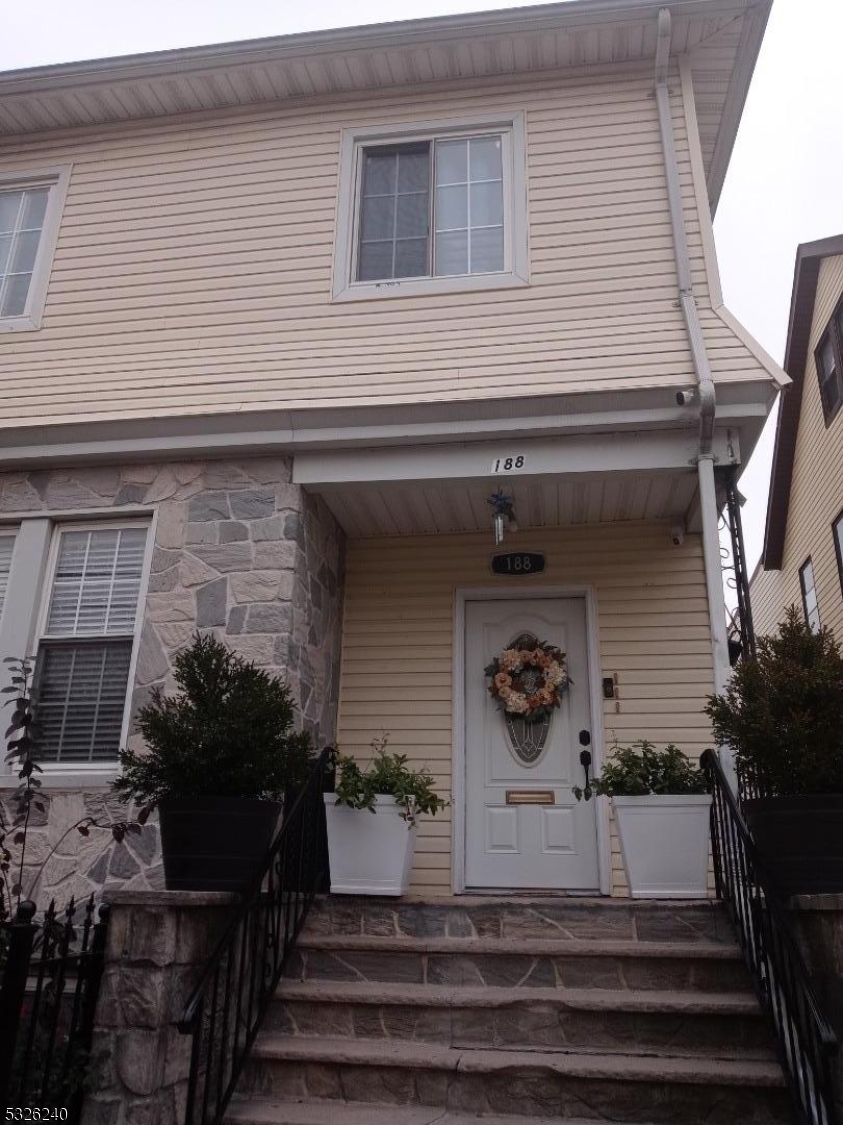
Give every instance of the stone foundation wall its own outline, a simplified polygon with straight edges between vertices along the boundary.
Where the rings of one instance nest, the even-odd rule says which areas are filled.
[[[104,897],[112,904],[105,953],[105,967],[96,1010],[92,1055],[96,1062],[93,1081],[83,1106],[82,1125],[184,1125],[192,1037],[180,1034],[177,1024],[187,999],[230,916],[236,897],[225,893],[111,891]]]
[[[0,513],[125,511],[128,519],[140,507],[154,510],[154,546],[132,698],[133,715],[157,685],[172,691],[172,660],[198,630],[211,631],[245,658],[288,681],[300,706],[301,721],[321,747],[335,740],[340,650],[344,536],[324,503],[291,483],[291,459],[282,457],[261,457],[224,461],[148,463],[0,474]],[[38,900],[54,897],[60,902],[106,885],[156,889],[162,885],[157,827],[151,823],[141,835],[109,847],[108,835],[94,830],[84,838],[74,831],[65,837],[42,875]],[[47,812],[39,813],[30,833],[31,874],[72,823],[88,814],[104,820],[124,818],[127,813],[104,792],[45,791]],[[128,741],[136,746],[141,737],[133,730]]]

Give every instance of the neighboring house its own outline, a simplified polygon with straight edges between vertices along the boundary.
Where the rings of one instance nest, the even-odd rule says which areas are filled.
[[[612,739],[674,741],[695,756],[711,743],[702,703],[729,673],[717,524],[724,475],[744,464],[786,376],[723,306],[711,225],[770,5],[766,0],[676,0],[668,17],[647,1],[577,3],[313,34],[29,70],[0,76],[0,214],[4,269],[0,300],[0,556],[5,594],[0,655],[37,654],[47,788],[54,797],[45,834],[57,835],[78,809],[100,809],[134,710],[156,684],[169,685],[172,658],[197,629],[212,629],[242,655],[289,679],[315,737],[362,756],[382,730],[453,798],[448,813],[422,825],[412,885],[420,893],[522,887],[624,894],[624,876],[603,802],[575,803],[570,788],[582,780],[580,731],[599,764]],[[573,683],[536,762],[507,731],[485,688],[484,666],[523,632],[565,649]],[[120,878],[158,882],[155,855],[135,843],[102,860],[98,843],[83,841],[46,880],[61,895]],[[491,573],[491,556],[502,551],[542,552],[546,569],[535,573]],[[502,489],[519,523],[496,549],[489,496]],[[551,791],[552,805],[508,804],[506,792]]]
[[[751,584],[754,625],[759,634],[775,632],[787,606],[797,604],[812,627],[828,626],[843,640],[843,377],[843,235],[800,245],[797,252],[784,367],[792,380],[792,387],[782,398],[777,428],[763,556]]]

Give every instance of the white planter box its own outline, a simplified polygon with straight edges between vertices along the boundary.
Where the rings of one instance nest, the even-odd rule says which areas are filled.
[[[409,827],[393,797],[380,795],[376,799],[376,813],[336,804],[335,794],[325,793],[325,798],[331,882],[331,893],[400,896],[408,892],[416,835],[416,827]]]
[[[709,827],[710,794],[696,795],[659,795],[616,797],[612,800],[630,893],[633,898],[706,898],[708,891]]]

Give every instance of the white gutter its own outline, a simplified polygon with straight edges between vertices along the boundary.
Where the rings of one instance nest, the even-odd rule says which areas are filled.
[[[700,400],[700,455],[710,452],[716,406],[715,389],[694,297],[687,237],[683,217],[681,189],[669,101],[669,92],[667,83],[671,32],[671,17],[668,9],[659,11],[656,59],[655,92],[664,158],[674,250],[679,286],[679,300],[688,333],[693,365],[697,377]]]
[[[719,534],[719,521],[712,447],[716,409],[716,394],[693,290],[688,242],[684,223],[681,188],[669,100],[668,77],[671,31],[671,17],[668,9],[659,11],[655,68],[655,92],[665,167],[666,181],[679,290],[679,301],[686,327],[699,397],[699,447],[697,460],[702,524],[702,540],[708,599],[715,692],[723,692],[730,675],[730,669]]]

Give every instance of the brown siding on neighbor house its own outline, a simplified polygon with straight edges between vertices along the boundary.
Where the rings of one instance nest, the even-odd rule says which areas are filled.
[[[305,406],[468,399],[563,390],[679,385],[694,380],[686,335],[676,301],[676,279],[651,69],[619,66],[609,73],[586,69],[519,81],[423,88],[411,93],[293,103],[33,136],[4,144],[0,172],[73,163],[41,331],[0,336],[0,426]],[[531,285],[525,288],[339,303],[330,300],[341,128],[519,111],[526,112]],[[677,75],[672,104],[696,290],[715,377],[726,380],[765,377],[757,361],[710,307],[681,90]]]
[[[483,585],[498,589],[508,580],[489,576],[490,534],[457,535],[350,541],[347,559],[338,739],[341,751],[366,758],[371,738],[387,730],[393,750],[407,753],[416,765],[429,764],[442,791],[450,793],[453,741],[452,688],[455,588]],[[548,566],[538,583],[547,586],[592,584],[596,592],[601,673],[618,675],[619,703],[603,702],[606,741],[628,742],[646,736],[660,744],[673,740],[694,757],[710,744],[710,728],[701,708],[712,687],[711,647],[700,537],[688,535],[682,548],[671,547],[666,525],[631,523],[528,531],[507,539],[507,548],[545,550]],[[413,877],[413,892],[446,895],[451,889],[451,816],[449,811],[421,824]],[[617,846],[612,855],[614,893],[625,894],[625,879]],[[513,588],[523,591],[528,584],[523,581]]]
[[[843,414],[839,414],[827,428],[824,421],[814,351],[843,290],[843,254],[826,258],[821,262],[805,374],[781,571],[759,571],[752,585],[754,622],[758,633],[773,632],[787,606],[794,603],[801,608],[799,569],[808,556],[812,557],[821,622],[835,630],[839,639],[843,641],[843,599],[831,524],[843,507]]]

